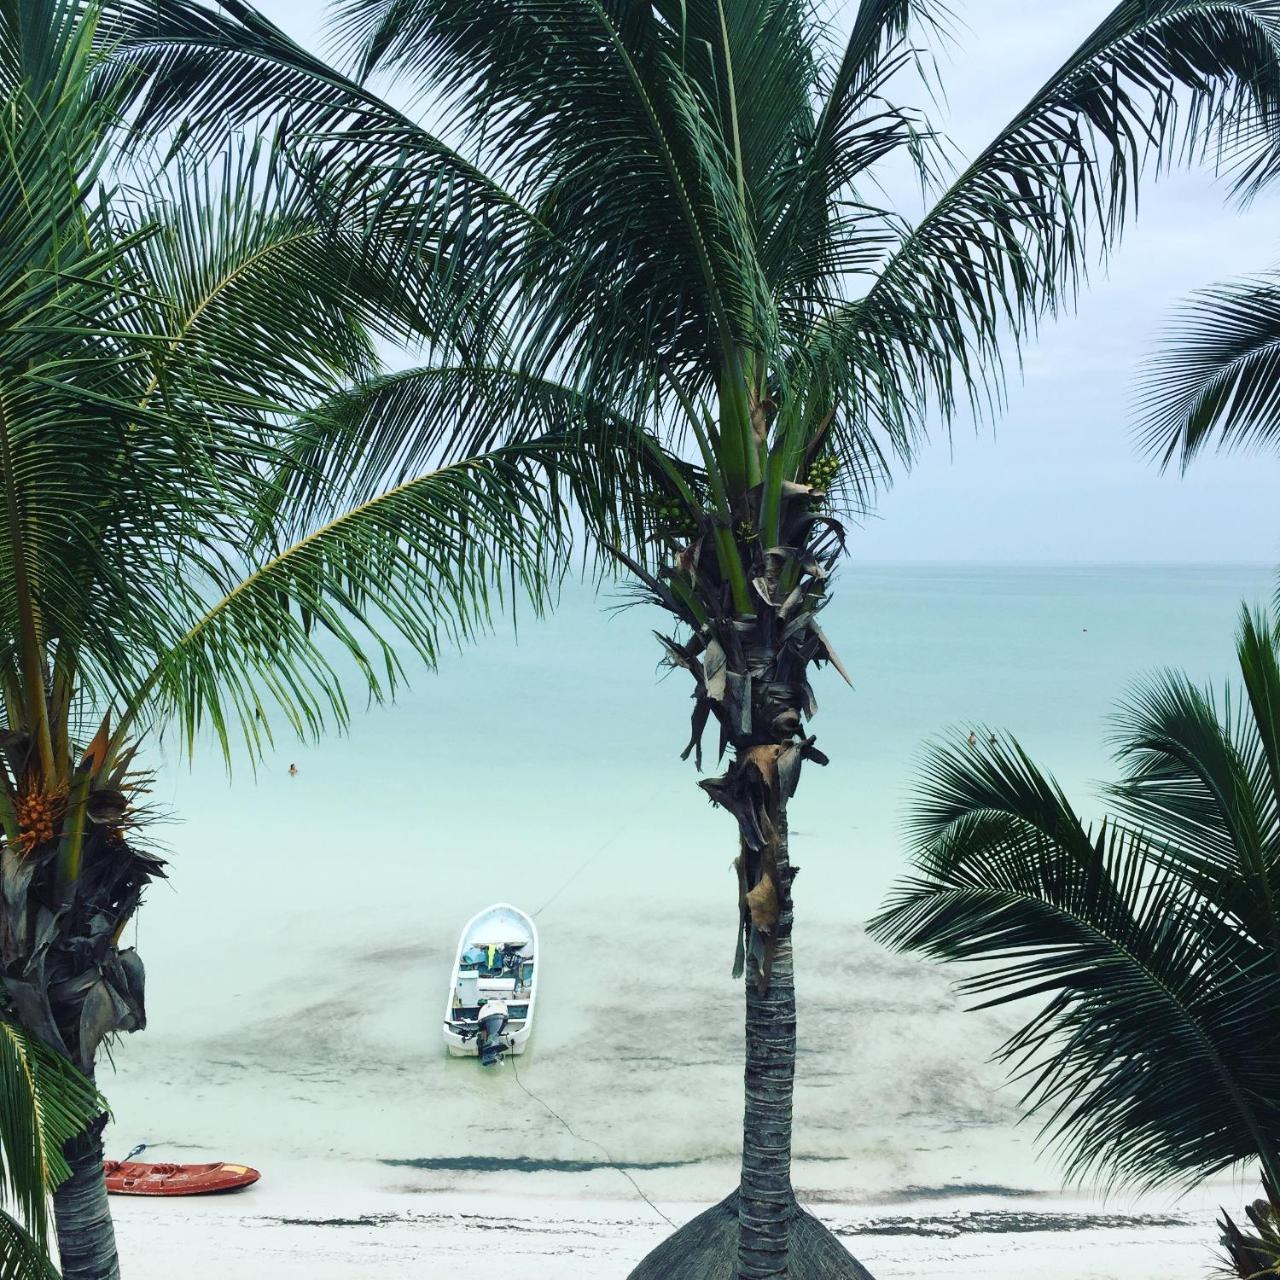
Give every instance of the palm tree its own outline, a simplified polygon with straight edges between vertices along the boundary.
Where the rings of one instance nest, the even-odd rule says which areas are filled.
[[[740,1188],[641,1263],[636,1278],[865,1274],[794,1200],[790,1163],[796,1023],[787,814],[804,762],[826,763],[806,725],[816,709],[809,675],[836,655],[818,623],[846,537],[840,516],[865,502],[893,460],[909,457],[930,418],[999,402],[999,355],[1072,298],[1081,273],[1127,222],[1141,171],[1224,133],[1235,147],[1274,117],[1280,89],[1280,6],[1273,0],[1123,0],[983,151],[942,182],[936,136],[921,116],[889,98],[947,12],[929,0],[862,0],[842,34],[807,0],[348,0],[337,9],[342,45],[359,50],[350,78],[300,48],[246,4],[183,0],[114,0],[117,79],[129,82],[140,130],[179,129],[196,147],[214,147],[225,129],[284,120],[286,151],[345,180],[335,206],[393,258],[465,266],[495,332],[460,365],[405,373],[385,401],[361,404],[367,457],[408,456],[445,421],[493,432],[577,396],[585,417],[615,424],[648,461],[663,444],[698,467],[696,475],[667,468],[642,554],[617,553],[643,594],[667,613],[673,631],[660,637],[668,661],[690,673],[695,700],[688,754],[700,765],[703,730],[714,721],[725,772],[699,785],[734,817],[738,839],[736,973],[746,977],[746,1099]],[[874,203],[878,177],[901,159],[916,165],[934,200],[915,224]],[[374,73],[399,75],[417,100],[431,92],[447,137],[379,98],[365,81]]]
[[[91,1081],[102,1044],[145,1023],[143,964],[121,935],[164,863],[147,844],[147,777],[140,753],[149,729],[171,723],[189,746],[208,733],[227,755],[260,756],[280,730],[307,736],[347,721],[349,689],[382,699],[402,681],[406,653],[433,665],[441,648],[467,639],[519,593],[542,607],[573,537],[565,512],[601,510],[589,469],[562,455],[570,421],[575,448],[592,429],[574,401],[559,401],[490,449],[475,436],[437,440],[429,459],[371,458],[357,438],[364,402],[387,406],[395,386],[375,357],[375,340],[408,336],[423,315],[464,349],[479,328],[449,298],[473,295],[465,273],[388,267],[364,246],[364,232],[328,217],[323,174],[274,166],[268,148],[246,142],[210,166],[149,170],[150,156],[114,149],[127,99],[102,60],[97,10],[79,0],[0,1],[0,799],[0,1034],[15,1023]],[[87,1117],[54,1091],[51,1103],[79,1122],[48,1130],[67,1146],[46,1159],[64,1276],[106,1280],[119,1274],[102,1172],[101,1106]],[[600,427],[596,454],[616,481],[637,471],[609,453],[618,429]],[[20,1120],[22,1099],[0,1078],[0,1142]],[[626,543],[632,534],[614,516],[635,500],[624,492],[594,532]],[[129,186],[112,187],[107,172],[129,176]],[[28,1193],[27,1220],[42,1230]],[[366,466],[347,466],[358,445]]]
[[[1218,697],[1173,671],[1141,684],[1117,714],[1116,744],[1122,779],[1106,791],[1118,815],[1093,828],[1082,820],[1058,785],[1011,739],[970,749],[937,748],[929,758],[913,810],[915,874],[897,887],[871,932],[895,947],[977,966],[961,990],[982,997],[981,1007],[1033,1000],[1026,1022],[998,1051],[1025,1087],[1024,1101],[1045,1119],[1042,1132],[1075,1178],[1099,1174],[1116,1184],[1147,1188],[1170,1183],[1187,1186],[1245,1162],[1259,1162],[1267,1197],[1249,1209],[1257,1234],[1249,1237],[1224,1216],[1224,1241],[1240,1276],[1271,1275],[1280,1263],[1280,830],[1280,609],[1273,619],[1244,610],[1237,642],[1241,686]]]
[[[1166,466],[1176,460],[1184,470],[1207,442],[1230,448],[1280,448],[1280,273],[1273,271],[1222,283],[1197,292],[1177,315],[1168,339],[1142,376],[1139,405],[1142,443]]]
[[[14,1209],[16,1217],[0,1208],[0,1280],[52,1280],[56,1275],[48,1256],[48,1198],[55,1188],[71,1175],[61,1148],[102,1115],[106,1104],[87,1081],[67,1061],[8,1019],[0,1019],[0,1206]]]

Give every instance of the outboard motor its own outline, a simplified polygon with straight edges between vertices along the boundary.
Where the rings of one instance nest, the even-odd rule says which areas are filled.
[[[478,1046],[481,1065],[486,1068],[497,1065],[508,1048],[504,1035],[509,1020],[507,1006],[502,1000],[490,999],[478,1010]]]

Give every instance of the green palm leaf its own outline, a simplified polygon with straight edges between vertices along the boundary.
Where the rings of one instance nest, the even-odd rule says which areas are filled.
[[[552,493],[566,492],[587,520],[595,541],[643,552],[645,499],[656,489],[688,494],[698,477],[666,454],[663,441],[593,397],[551,379],[509,366],[439,364],[383,375],[348,390],[311,411],[297,436],[289,466],[276,477],[280,494],[295,516],[306,516],[313,496],[335,501],[335,480],[343,501],[363,502],[387,483],[400,484],[445,458],[476,457],[497,449],[512,463],[519,457],[529,468],[542,467]]]
[[[697,476],[669,460],[658,440],[564,387],[507,369],[432,366],[377,377],[324,401],[273,435],[272,479],[262,487],[239,555],[224,546],[188,550],[181,592],[168,589],[172,620],[191,619],[158,650],[153,670],[142,679],[117,737],[156,717],[178,716],[187,741],[207,725],[227,750],[234,732],[256,752],[264,744],[264,708],[278,707],[297,731],[315,736],[326,723],[344,724],[350,711],[343,685],[353,671],[370,698],[392,694],[404,675],[403,660],[385,637],[392,631],[430,666],[445,646],[461,643],[490,626],[496,606],[511,607],[517,592],[539,609],[547,602],[574,546],[574,512],[585,518],[595,546],[627,548],[642,556],[650,493],[687,491]]]
[[[6,1214],[0,1212],[0,1280],[57,1280],[58,1274],[47,1253],[21,1226]]]
[[[510,607],[514,593],[523,592],[540,609],[550,585],[546,567],[558,554],[542,483],[518,454],[496,451],[416,476],[355,506],[343,505],[290,545],[249,544],[244,558],[208,545],[199,564],[189,555],[179,602],[190,625],[158,650],[155,668],[141,680],[117,735],[158,718],[177,720],[189,745],[202,727],[210,727],[226,752],[236,732],[255,755],[265,743],[264,708],[276,707],[297,734],[316,737],[325,726],[346,725],[350,711],[345,688],[354,677],[374,700],[392,694],[403,678],[403,658],[387,637],[394,632],[422,660],[433,667],[445,646],[461,644],[489,626],[496,606]]]
[[[1202,892],[1214,896],[1251,934],[1280,954],[1280,769],[1276,768],[1280,714],[1280,685],[1276,671],[1277,635],[1273,623],[1244,610],[1237,647],[1245,697],[1227,692],[1221,699],[1197,688],[1179,673],[1168,673],[1139,685],[1117,715],[1116,744],[1127,774],[1108,791],[1122,813],[1170,852],[1159,856],[1178,858],[1182,874]]]
[[[400,242],[399,270],[417,271],[421,258],[434,259],[438,274],[471,273],[482,253],[504,245],[533,225],[532,215],[459,150],[372,92],[306,51],[249,4],[208,5],[195,0],[107,0],[98,41],[107,55],[97,70],[97,83],[104,94],[129,101],[130,137],[138,141],[168,136],[205,155],[213,154],[241,129],[278,122],[280,142],[305,154],[299,166],[360,194],[390,169],[412,164],[415,213],[399,223],[385,207],[386,195],[374,205],[384,245]],[[355,205],[359,194],[348,194],[343,203]]]
[[[1168,340],[1141,378],[1138,406],[1141,443],[1165,465],[1177,460],[1184,469],[1209,441],[1234,449],[1267,446],[1280,442],[1280,274],[1265,274],[1208,288],[1192,296],[1175,321]]]
[[[838,356],[847,343],[854,377],[869,340],[901,362],[895,379],[902,385],[922,381],[943,411],[998,395],[998,351],[1007,336],[1025,335],[1043,315],[1070,305],[1092,259],[1105,253],[1132,214],[1141,173],[1210,148],[1230,160],[1251,142],[1250,159],[1264,165],[1273,151],[1270,126],[1280,105],[1280,7],[1272,0],[1250,0],[1229,6],[1185,0],[1126,0],[1116,7],[975,160],[968,165],[890,257],[866,297],[852,303],[822,340]],[[1255,171],[1239,169],[1238,182],[1249,183]]]
[[[47,1197],[70,1174],[62,1148],[107,1108],[104,1100],[74,1067],[8,1019],[0,1019],[0,1153],[3,1157],[0,1181],[0,1206],[12,1209],[26,1226],[30,1236],[9,1224],[7,1230],[18,1260],[30,1257],[23,1249],[44,1250],[48,1235]],[[0,1246],[0,1258],[8,1257],[8,1250]]]

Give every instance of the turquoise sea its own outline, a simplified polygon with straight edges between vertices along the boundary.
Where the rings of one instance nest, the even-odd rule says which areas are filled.
[[[695,1202],[730,1188],[740,1125],[740,992],[728,976],[734,941],[733,825],[703,799],[692,764],[680,762],[692,703],[683,677],[658,668],[657,612],[575,584],[553,617],[506,626],[414,683],[395,705],[358,712],[349,733],[314,746],[284,745],[256,774],[239,768],[231,781],[212,748],[187,766],[170,741],[152,745],[173,880],[153,891],[135,931],[149,974],[150,1029],[121,1043],[101,1082],[113,1105],[112,1155],[147,1140],[159,1159],[211,1152],[271,1170],[338,1168],[362,1188],[634,1199],[610,1161],[625,1165],[651,1198]],[[823,622],[857,687],[823,672],[814,731],[831,767],[807,769],[792,810],[801,1045],[796,1119],[797,1187],[812,1202],[897,1203],[914,1199],[1055,1192],[1060,1182],[1052,1161],[1037,1158],[1013,1092],[987,1060],[1009,1026],[1007,1014],[964,1014],[944,972],[874,947],[860,929],[904,864],[902,820],[922,744],[978,725],[1011,732],[1092,813],[1091,780],[1108,777],[1108,711],[1137,676],[1171,665],[1209,682],[1228,678],[1239,604],[1269,601],[1277,581],[1268,566],[850,564]],[[477,908],[501,898],[538,911],[544,960],[538,1024],[518,1075],[445,1059],[438,1024],[458,929]]]

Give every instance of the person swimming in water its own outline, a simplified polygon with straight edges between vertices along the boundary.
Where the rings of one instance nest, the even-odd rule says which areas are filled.
[[[289,775],[292,777],[296,777],[299,771],[297,767],[296,763],[291,763],[289,767]]]

